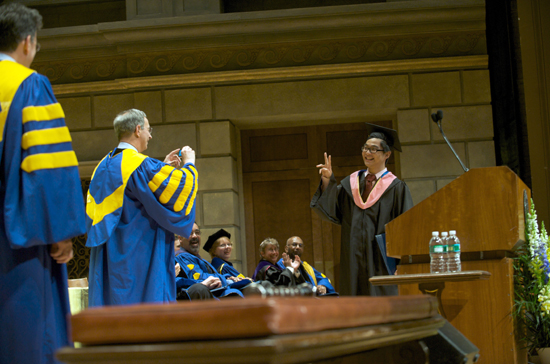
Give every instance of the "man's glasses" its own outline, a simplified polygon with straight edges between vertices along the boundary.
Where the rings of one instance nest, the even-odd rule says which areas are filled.
[[[368,152],[372,154],[373,154],[380,151],[384,151],[383,149],[379,149],[375,147],[369,147],[366,145],[364,145],[361,149],[362,152]]]
[[[296,248],[297,247],[303,248],[303,244],[301,243],[292,243],[291,246]]]
[[[150,127],[148,128],[147,129],[150,134],[152,134],[153,129],[154,128]],[[145,125],[144,127],[143,125],[142,130],[146,130]]]

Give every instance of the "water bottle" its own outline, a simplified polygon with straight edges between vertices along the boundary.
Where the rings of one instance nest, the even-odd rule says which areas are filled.
[[[460,246],[460,242],[457,236],[455,230],[451,230],[449,233],[450,235],[447,240],[448,267],[448,272],[461,272]]]
[[[445,273],[447,269],[446,270],[445,253],[446,247],[443,243],[439,236],[439,231],[432,231],[432,237],[429,244],[430,246],[430,269],[431,273]]]
[[[449,233],[447,232],[441,232],[441,237],[442,245],[444,245],[444,254],[443,259],[445,263],[445,267],[444,271],[445,273],[449,272],[449,265],[448,267],[449,261],[448,248],[447,241]]]

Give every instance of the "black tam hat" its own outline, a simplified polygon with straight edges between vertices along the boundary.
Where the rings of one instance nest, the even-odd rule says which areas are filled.
[[[371,134],[376,133],[381,133],[385,138],[379,138],[384,140],[390,147],[400,152],[402,151],[398,135],[396,130],[369,123],[366,123],[367,130],[369,134],[369,139],[371,138]]]
[[[222,237],[226,237],[230,240],[231,234],[223,229],[219,229],[215,234],[209,236],[207,242],[204,244],[203,249],[207,252],[209,252],[213,245],[216,241],[217,240]]]

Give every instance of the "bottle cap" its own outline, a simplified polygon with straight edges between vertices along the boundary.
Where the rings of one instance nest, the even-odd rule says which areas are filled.
[[[449,233],[451,235],[456,235],[456,231],[454,230],[450,230]]]
[[[445,237],[448,236],[448,232],[443,232],[442,231],[441,236]]]
[[[437,231],[433,231],[432,234],[432,236],[436,237],[434,236],[439,236],[439,232]]]

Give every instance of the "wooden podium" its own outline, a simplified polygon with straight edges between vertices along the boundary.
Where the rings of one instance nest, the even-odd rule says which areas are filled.
[[[386,225],[387,255],[402,259],[397,271],[398,275],[409,274],[430,273],[429,256],[429,242],[432,231],[443,231],[456,230],[461,243],[462,271],[487,271],[491,273],[491,279],[465,282],[447,282],[441,298],[448,321],[480,349],[480,363],[527,363],[526,353],[517,343],[511,314],[514,299],[513,278],[513,251],[517,244],[525,241],[525,213],[526,203],[530,198],[530,190],[509,167],[490,167],[470,170]],[[417,284],[399,285],[400,295],[420,294]]]

